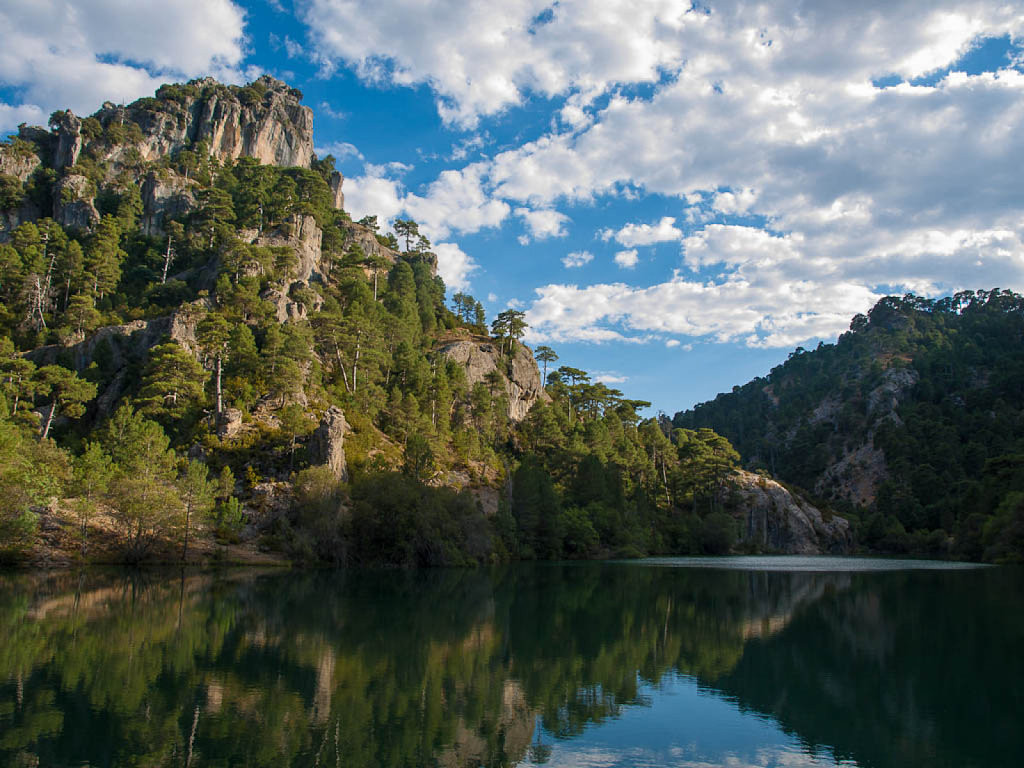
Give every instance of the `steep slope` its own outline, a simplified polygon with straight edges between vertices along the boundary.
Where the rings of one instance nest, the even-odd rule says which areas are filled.
[[[800,348],[766,377],[757,379],[674,417],[675,427],[709,427],[731,439],[749,468],[764,468],[847,509],[879,514],[863,532],[871,544],[898,549],[920,545],[903,532],[941,531],[955,535],[962,553],[980,557],[984,547],[993,546],[1005,522],[988,523],[1008,494],[1020,486],[1024,428],[1024,298],[1008,291],[964,292],[936,302],[913,296],[883,298],[866,316],[858,315],[837,343],[808,351]],[[941,548],[944,538],[936,534],[930,544]]]

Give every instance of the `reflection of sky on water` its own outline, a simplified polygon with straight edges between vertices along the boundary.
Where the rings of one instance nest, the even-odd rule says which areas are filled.
[[[843,556],[769,555],[765,556],[666,557],[659,557],[625,562],[648,566],[755,571],[800,572],[874,572],[920,570],[969,570],[994,567],[978,563],[911,559],[855,557]]]
[[[769,718],[741,710],[734,702],[702,688],[690,677],[676,675],[657,686],[643,685],[641,691],[651,706],[624,708],[620,716],[569,740],[558,740],[545,730],[539,738],[551,750],[545,764],[554,768],[636,768],[819,768],[857,765],[852,761],[836,759],[824,749],[812,754],[795,738],[785,733]],[[527,758],[523,765],[536,765]]]

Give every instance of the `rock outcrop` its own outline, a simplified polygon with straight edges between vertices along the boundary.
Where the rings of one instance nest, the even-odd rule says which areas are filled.
[[[257,230],[243,230],[240,234],[240,239],[253,245],[264,247],[281,247],[291,249],[295,254],[297,262],[290,275],[277,285],[269,287],[261,294],[262,298],[275,305],[277,322],[297,321],[304,319],[310,311],[318,310],[322,301],[318,293],[312,296],[310,305],[294,300],[293,291],[315,281],[322,281],[322,243],[323,233],[313,216],[300,214],[291,217],[286,227],[267,231],[260,235]]]
[[[127,385],[129,366],[133,363],[143,363],[152,347],[169,338],[193,354],[197,353],[195,330],[204,313],[202,301],[195,304],[188,304],[172,314],[150,320],[137,320],[126,324],[99,328],[85,340],[69,346],[51,345],[39,347],[24,355],[38,366],[60,363],[72,367],[81,374],[96,360],[110,374],[103,389],[97,396],[97,408],[100,416],[111,412]]]
[[[474,337],[469,339],[450,341],[435,349],[437,353],[464,366],[468,384],[486,383],[487,375],[496,370],[501,374],[508,401],[508,417],[514,421],[522,421],[537,400],[549,401],[549,397],[542,387],[540,374],[530,348],[517,342],[510,360],[501,356],[498,343],[485,337]]]
[[[344,209],[344,194],[342,188],[344,180],[344,176],[338,171],[332,171],[329,181],[329,185],[333,198],[333,205],[335,209],[340,210]]]
[[[0,174],[16,177],[20,181],[25,182],[40,164],[40,159],[36,153],[24,154],[9,150],[0,144]]]
[[[143,212],[140,224],[142,232],[147,235],[156,237],[163,235],[165,222],[170,219],[184,216],[196,208],[196,200],[192,190],[192,183],[170,170],[165,170],[159,173],[151,172],[142,184],[141,192],[143,204]]]
[[[89,229],[100,220],[100,215],[94,203],[95,187],[87,177],[75,174],[70,174],[60,179],[55,187],[53,219],[65,228],[81,230]]]
[[[143,159],[149,161],[160,159],[199,142],[206,142],[212,154],[220,160],[252,157],[268,165],[309,167],[313,157],[312,110],[300,104],[301,94],[284,83],[267,75],[244,88],[231,88],[209,78],[160,89],[156,98],[141,99],[127,106],[106,103],[94,116],[104,127],[113,122],[139,125],[143,138],[137,147]],[[54,163],[58,169],[73,166],[82,148],[81,120],[70,113],[64,113],[55,125],[57,139]]]
[[[845,518],[834,516],[827,517],[813,505],[793,494],[776,481],[764,476],[741,470],[732,479],[731,488],[726,492],[728,505],[734,510],[740,524],[740,543],[760,550],[796,554],[849,553],[853,547],[853,538],[849,523]]]
[[[350,428],[341,409],[336,406],[331,406],[324,415],[319,425],[310,438],[308,445],[311,465],[325,465],[337,479],[347,483],[348,477],[347,464],[344,449],[344,439]]]

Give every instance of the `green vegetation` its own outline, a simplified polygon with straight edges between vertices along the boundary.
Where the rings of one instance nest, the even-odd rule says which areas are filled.
[[[43,506],[79,525],[82,555],[135,561],[187,559],[196,539],[246,540],[303,562],[463,565],[521,558],[579,558],[659,552],[719,552],[723,532],[708,517],[721,513],[717,491],[738,459],[727,443],[707,430],[667,434],[667,424],[637,416],[647,403],[625,397],[570,366],[547,372],[559,355],[549,347],[539,349],[548,395],[520,423],[512,420],[510,379],[536,366],[521,342],[527,329],[524,312],[508,309],[488,323],[481,302],[461,291],[448,304],[429,241],[412,219],[395,219],[393,235],[382,235],[376,216],[356,224],[332,205],[333,158],[314,159],[311,168],[285,168],[218,157],[205,142],[192,143],[146,163],[137,151],[148,112],[178,115],[191,98],[234,98],[251,107],[271,97],[263,81],[239,89],[198,81],[162,87],[154,97],[81,120],[82,149],[73,167],[22,181],[4,177],[2,205],[9,211],[31,198],[52,200],[63,177],[84,176],[88,183],[64,186],[60,204],[94,206],[100,219],[88,227],[71,230],[46,217],[20,223],[0,238],[0,367],[6,428],[16,445],[46,446],[28,452],[52,482],[25,491],[7,516],[11,556],[29,551],[34,523]],[[315,461],[311,433],[329,406],[340,406],[354,429],[346,438],[347,482]],[[465,367],[438,350],[458,340],[486,345],[493,369],[471,380]],[[139,193],[145,179],[175,191],[177,203],[156,218]],[[0,149],[49,162],[45,140],[19,140]],[[100,520],[117,533],[115,551],[99,552]],[[54,113],[50,125],[59,133],[77,124],[73,114]]]
[[[1020,352],[1024,331],[1024,297],[1005,290],[964,292],[936,301],[913,296],[883,298],[866,316],[858,315],[836,344],[796,350],[787,361],[769,374],[673,418],[677,428],[709,427],[729,438],[752,468],[762,468],[828,498],[840,512],[860,521],[860,541],[874,550],[991,560],[1024,560],[1024,515],[1020,501],[1024,483],[1024,359]],[[857,495],[858,486],[872,489],[867,498]],[[870,449],[880,453],[876,462]]]

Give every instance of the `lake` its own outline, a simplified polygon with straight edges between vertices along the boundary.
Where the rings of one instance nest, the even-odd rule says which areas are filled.
[[[254,572],[99,571],[0,575],[0,766],[445,766],[807,766],[1019,766],[1024,752],[1024,570],[888,560],[753,557],[712,559],[672,558],[619,563],[527,564],[492,570]]]

